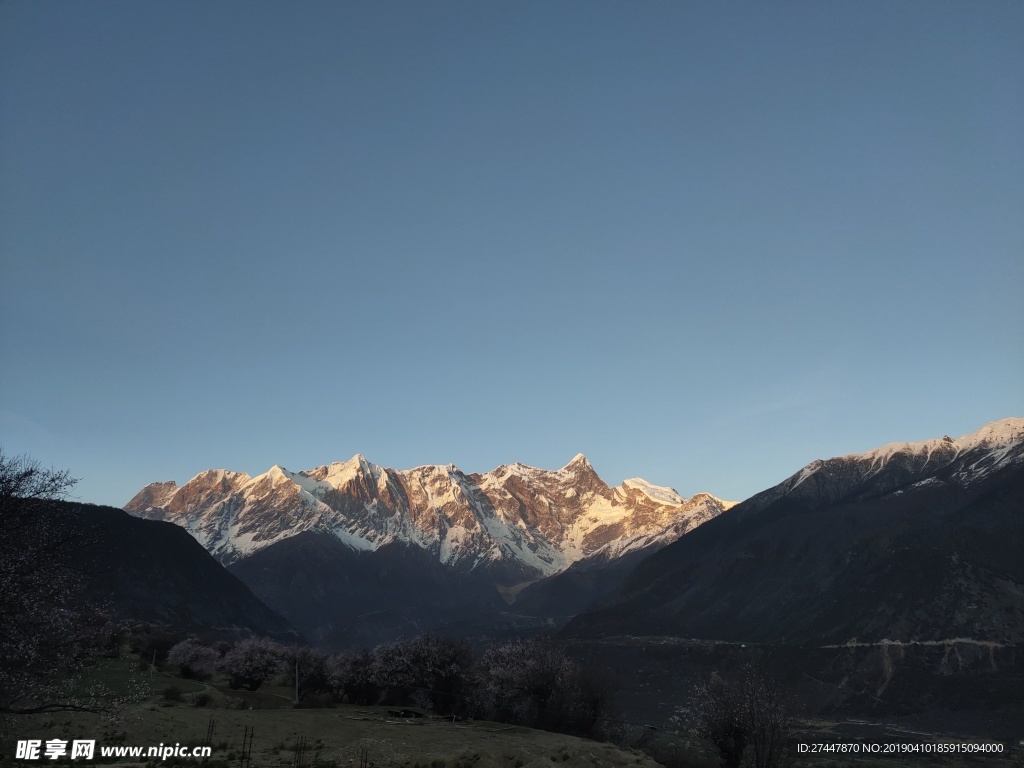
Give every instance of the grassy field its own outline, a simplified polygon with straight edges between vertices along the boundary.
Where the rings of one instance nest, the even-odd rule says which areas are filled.
[[[155,746],[160,744],[203,745],[212,723],[212,766],[239,765],[245,732],[252,732],[251,768],[275,768],[279,766],[358,766],[364,754],[370,766],[444,767],[515,768],[561,765],[571,768],[655,766],[655,762],[645,755],[587,740],[487,722],[454,722],[438,718],[401,719],[389,716],[386,708],[278,709],[250,710],[197,707],[190,704],[152,701],[130,708],[120,722],[106,723],[96,716],[80,714],[37,719],[32,723],[24,723],[14,738],[94,738],[99,745]],[[93,765],[116,762],[97,757]],[[199,759],[176,762],[199,765]],[[147,762],[122,759],[119,764]],[[298,755],[298,747],[305,742],[304,754]]]
[[[265,687],[255,692],[230,691],[217,679],[208,684],[146,669],[135,659],[108,660],[92,669],[80,683],[82,690],[137,691],[141,697],[110,720],[91,713],[66,713],[18,718],[8,721],[0,762],[0,766],[28,766],[34,763],[14,760],[17,739],[96,739],[95,760],[40,760],[35,763],[64,766],[116,764],[125,768],[136,765],[208,768],[504,768],[612,768],[668,766],[672,768],[715,768],[719,760],[704,747],[669,731],[657,731],[644,752],[553,733],[483,721],[461,721],[429,716],[407,718],[393,715],[387,707],[359,707],[344,705],[320,709],[293,708],[291,687]],[[792,768],[902,768],[1022,768],[1021,749],[1014,755],[938,756],[834,755],[798,756],[789,763]],[[209,743],[212,755],[205,763],[199,758],[165,758],[101,757],[100,747],[200,746]],[[857,740],[846,725],[824,722],[806,723],[801,740]],[[251,735],[251,752],[247,763],[242,740]],[[863,738],[874,741],[878,735],[864,731]]]
[[[289,687],[265,687],[256,692],[230,691],[214,680],[211,684],[183,679],[160,672],[140,671],[138,660],[119,660],[98,664],[81,682],[82,689],[139,690],[144,699],[126,707],[113,720],[89,713],[62,713],[12,719],[8,725],[0,765],[32,765],[14,759],[14,742],[20,739],[96,739],[95,760],[41,760],[35,764],[200,766],[202,760],[194,758],[145,759],[100,757],[100,747],[113,746],[204,745],[212,730],[210,768],[344,768],[356,766],[419,768],[545,768],[556,764],[568,768],[621,767],[654,768],[657,764],[644,753],[583,739],[484,721],[460,721],[430,716],[407,718],[390,716],[387,707],[356,707],[344,705],[321,709],[294,708]],[[245,734],[252,735],[250,762],[241,766]]]

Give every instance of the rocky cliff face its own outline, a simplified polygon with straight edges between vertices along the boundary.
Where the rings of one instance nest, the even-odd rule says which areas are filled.
[[[330,533],[353,551],[374,551],[391,544],[413,545],[432,554],[439,562],[462,571],[486,570],[498,580],[510,583],[554,574],[585,558],[613,559],[630,552],[667,544],[732,505],[706,493],[685,500],[674,491],[635,478],[611,488],[600,478],[582,454],[557,471],[544,470],[515,463],[481,474],[465,474],[453,465],[428,465],[409,470],[396,470],[375,465],[358,455],[349,460],[294,473],[276,465],[258,477],[222,470],[206,470],[179,488],[173,482],[149,484],[124,507],[138,517],[171,521],[189,530],[221,563],[230,564],[302,532]]]

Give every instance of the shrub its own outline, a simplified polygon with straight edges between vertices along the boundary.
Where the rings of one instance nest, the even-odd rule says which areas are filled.
[[[171,686],[166,688],[165,688],[162,694],[162,698],[166,701],[181,701],[182,695],[181,689],[175,686]]]

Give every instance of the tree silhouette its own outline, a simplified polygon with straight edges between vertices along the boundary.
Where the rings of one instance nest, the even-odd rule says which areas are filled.
[[[69,710],[98,711],[118,704],[97,689],[85,694],[76,690],[75,674],[104,654],[110,634],[109,620],[96,610],[75,603],[75,588],[80,579],[71,564],[75,551],[89,544],[81,538],[81,530],[71,524],[71,511],[60,503],[77,481],[66,471],[45,468],[27,456],[8,456],[0,448],[0,715],[14,715]]]
[[[786,746],[794,727],[793,704],[780,684],[757,667],[745,665],[736,681],[727,681],[715,674],[710,680],[694,686],[688,707],[680,712],[698,735],[714,746],[719,755],[723,768],[738,768],[747,754],[755,768],[773,768],[784,762]]]

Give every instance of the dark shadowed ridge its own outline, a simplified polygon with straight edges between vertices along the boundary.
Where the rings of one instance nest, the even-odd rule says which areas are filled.
[[[328,648],[371,646],[403,637],[410,637],[433,629],[456,635],[472,634],[504,604],[492,581],[477,574],[466,574],[442,564],[432,554],[416,546],[396,543],[371,551],[355,551],[330,533],[307,531],[274,544],[230,565],[228,569],[270,606],[279,612],[316,644]]]
[[[579,638],[658,635],[778,645],[818,646],[829,643],[934,642],[958,638],[1003,646],[1024,644],[1024,443],[1020,420],[1005,421],[1017,430],[1006,445],[959,446],[948,438],[898,449],[818,462],[717,517],[640,563],[612,598],[570,622],[564,634]]]
[[[46,513],[60,517],[69,534],[81,543],[70,564],[80,575],[78,599],[121,617],[165,626],[174,630],[227,637],[255,634],[292,642],[300,637],[288,622],[265,605],[241,582],[220,565],[187,531],[171,523],[142,520],[116,508],[66,502],[52,502]]]

